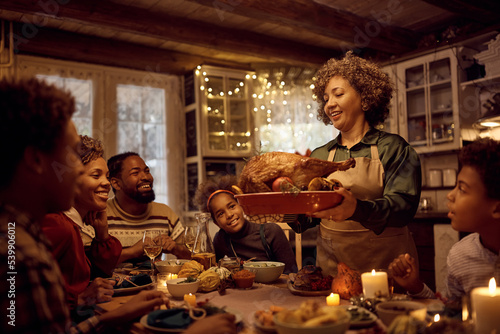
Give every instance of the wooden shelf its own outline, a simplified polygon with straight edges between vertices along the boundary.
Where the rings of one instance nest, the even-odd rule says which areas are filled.
[[[474,86],[478,85],[482,86],[495,85],[495,84],[500,85],[500,74],[496,76],[486,77],[478,79],[467,81],[460,83],[460,86],[463,87]]]

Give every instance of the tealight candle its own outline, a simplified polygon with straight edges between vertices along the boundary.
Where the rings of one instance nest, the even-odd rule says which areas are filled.
[[[326,302],[328,306],[338,306],[340,303],[340,299],[339,294],[331,293],[330,295],[326,297]]]
[[[363,292],[365,298],[373,298],[383,296],[389,296],[389,290],[388,277],[386,272],[381,271],[377,271],[376,272],[374,268],[371,272],[362,273],[361,276]]]
[[[169,279],[168,276],[169,275],[159,274],[157,276],[157,290],[162,291],[167,291],[167,288],[166,281]]]
[[[167,280],[176,279],[178,278],[178,275],[177,274],[173,274],[169,273],[167,276]]]
[[[496,283],[494,278],[491,278],[489,282],[489,287],[481,287],[473,289],[471,293],[472,319],[473,318],[475,326],[476,334],[488,333],[489,334],[500,330],[500,288],[496,287]]]
[[[193,307],[196,307],[196,296],[191,293],[184,295],[184,302]]]

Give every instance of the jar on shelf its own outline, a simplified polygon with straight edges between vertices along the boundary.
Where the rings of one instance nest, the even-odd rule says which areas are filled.
[[[432,127],[432,138],[435,140],[444,138],[443,137],[443,133],[444,125],[440,124],[433,124]]]

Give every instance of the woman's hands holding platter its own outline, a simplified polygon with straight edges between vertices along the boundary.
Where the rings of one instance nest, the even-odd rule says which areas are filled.
[[[338,205],[332,208],[321,211],[316,212],[312,214],[312,217],[326,219],[330,219],[336,221],[342,221],[347,219],[351,217],[354,213],[356,209],[357,205],[357,198],[348,190],[342,187],[340,187],[335,191],[339,194],[343,196],[342,202]]]

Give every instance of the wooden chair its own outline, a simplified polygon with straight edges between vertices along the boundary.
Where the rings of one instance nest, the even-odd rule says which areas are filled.
[[[297,233],[293,233],[295,234],[295,252],[297,265],[299,271],[302,267],[302,238],[301,234]],[[278,225],[282,228],[288,240],[290,241],[290,231],[292,231],[291,227],[288,224],[284,223],[275,223]]]

